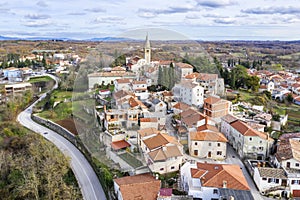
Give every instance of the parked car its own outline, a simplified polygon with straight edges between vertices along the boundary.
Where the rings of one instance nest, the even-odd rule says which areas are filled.
[[[168,111],[167,109],[167,114],[169,114],[174,113],[174,110],[170,109]]]

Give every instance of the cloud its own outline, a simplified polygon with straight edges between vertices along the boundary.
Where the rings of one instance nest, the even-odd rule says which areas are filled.
[[[106,9],[99,7],[95,7],[97,8],[90,8],[84,9],[85,11],[97,13],[106,12]]]
[[[212,8],[221,8],[229,6],[232,6],[237,4],[237,2],[230,0],[203,0],[205,1],[201,0],[197,0],[198,5],[205,7]]]
[[[27,14],[26,16],[25,14],[25,18],[33,20],[48,19],[52,17],[50,15],[40,14]]]
[[[127,23],[123,22],[124,18],[118,17],[114,17],[114,16],[112,17],[98,17],[92,21],[92,23],[97,24],[125,24]]]
[[[72,13],[68,13],[68,15],[80,16],[85,15],[87,14],[83,12],[70,12]]]
[[[207,13],[209,14],[204,14],[203,17],[210,18],[226,18],[228,17],[217,14],[211,13]]]
[[[39,1],[35,4],[41,7],[48,7],[48,6],[47,2],[43,1]]]
[[[48,26],[53,24],[51,21],[47,20],[39,20],[37,21],[28,21],[22,24],[25,26],[30,27],[43,27]]]
[[[215,23],[220,24],[227,24],[225,25],[231,24],[235,24],[236,20],[232,18],[221,18],[213,20]]]
[[[196,14],[188,14],[188,16],[187,14],[185,18],[188,19],[198,19],[202,18],[200,15]]]
[[[172,6],[166,9],[150,9],[142,8],[138,9],[138,16],[144,18],[152,18],[158,16],[156,15],[165,14],[170,14],[183,13],[187,13],[191,11],[199,11],[199,9],[193,6]]]
[[[269,7],[261,8],[261,7],[245,9],[241,10],[242,13],[253,14],[296,14],[296,15],[300,13],[300,7],[295,7],[289,6],[291,7]]]

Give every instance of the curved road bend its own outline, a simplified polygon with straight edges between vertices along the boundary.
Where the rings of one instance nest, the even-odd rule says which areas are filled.
[[[42,99],[47,95],[43,94],[40,99],[26,109],[18,115],[17,120],[24,126],[37,133],[39,133],[48,140],[57,146],[64,155],[70,158],[70,164],[73,171],[76,177],[84,199],[87,200],[106,200],[105,194],[96,174],[91,166],[82,153],[70,142],[66,139],[55,132],[35,122],[31,119],[32,107],[40,100]]]

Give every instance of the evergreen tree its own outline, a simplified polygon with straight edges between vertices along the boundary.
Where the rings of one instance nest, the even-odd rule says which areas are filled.
[[[166,87],[170,86],[169,85],[170,79],[169,72],[169,68],[167,67],[166,66],[163,70],[163,84],[162,85]]]
[[[158,81],[157,79],[158,85],[162,85],[163,73],[162,68],[163,67],[159,66],[158,75]]]
[[[170,78],[169,76],[170,79],[168,88],[171,90],[174,86],[176,81],[175,72],[175,70],[172,62],[170,65],[169,71],[170,73]]]

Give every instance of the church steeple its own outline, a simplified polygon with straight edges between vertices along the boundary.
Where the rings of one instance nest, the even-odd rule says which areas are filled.
[[[146,61],[147,64],[150,64],[151,60],[151,51],[150,42],[148,37],[148,33],[147,32],[146,39],[144,49],[145,56],[144,57]]]

